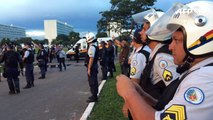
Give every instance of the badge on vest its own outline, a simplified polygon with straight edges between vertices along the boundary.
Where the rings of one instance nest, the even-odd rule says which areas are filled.
[[[165,69],[163,72],[163,77],[166,82],[167,82],[173,79],[173,76],[171,72]]]
[[[184,97],[186,101],[192,104],[196,105],[201,104],[204,100],[205,96],[202,90],[196,87],[192,87],[188,89],[187,89],[185,93],[184,92]]]
[[[186,114],[185,106],[183,105],[173,105],[171,106],[162,113],[161,112],[160,119],[163,120],[186,120],[187,119]]]
[[[90,55],[92,55],[94,53],[90,51],[89,54]]]
[[[134,64],[131,65],[136,66],[138,64],[136,60],[135,59],[132,63]]]
[[[165,69],[168,65],[168,64],[165,60],[161,60],[159,64],[159,66],[161,69]]]
[[[134,66],[132,69],[131,67],[130,75],[133,76],[136,74],[136,68]]]

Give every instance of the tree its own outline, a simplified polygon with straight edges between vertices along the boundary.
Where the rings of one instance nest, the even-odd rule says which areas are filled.
[[[149,9],[149,6],[153,6],[156,0],[112,0],[110,1],[111,5],[112,5],[110,10],[108,11],[104,11],[99,13],[102,15],[102,18],[98,21],[97,26],[98,30],[98,34],[100,32],[104,32],[109,31],[112,29],[115,31],[121,31],[121,29],[128,30],[128,29],[132,29],[134,28],[134,24],[132,24],[132,20],[131,15],[138,13],[145,10]],[[108,27],[110,22],[116,22],[120,24],[116,28],[112,28]]]
[[[21,38],[16,40],[17,44],[27,43],[31,43],[32,42],[32,38],[30,37],[23,37],[25,38]]]
[[[58,42],[58,43],[63,45],[66,46],[70,44],[70,41],[67,35],[61,34],[57,36],[56,39]]]
[[[3,38],[0,43],[0,46],[7,44],[10,44],[11,43],[10,39],[6,38]]]
[[[80,34],[77,32],[72,31],[72,32],[69,33],[69,36],[68,36],[71,42],[69,43],[73,44],[77,42],[80,38]]]
[[[103,32],[98,33],[96,34],[96,38],[105,37],[107,37],[107,33]]]

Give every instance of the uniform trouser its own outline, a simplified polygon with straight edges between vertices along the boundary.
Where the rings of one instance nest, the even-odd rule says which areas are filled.
[[[108,70],[110,73],[111,77],[113,77],[113,67],[114,61],[109,61],[108,66]]]
[[[7,78],[8,86],[11,92],[12,90],[12,92],[15,91],[13,92],[17,91],[20,91],[19,81],[18,74],[19,76],[18,68],[7,68],[6,72],[7,70]]]
[[[43,77],[45,77],[46,70],[45,69],[45,65],[41,65],[43,66],[39,66],[41,75]]]
[[[88,80],[90,88],[90,90],[92,94],[92,96],[96,98],[98,93],[98,82],[97,78],[98,70],[98,66],[93,67],[91,69],[91,73],[90,74],[92,75],[88,76]]]
[[[106,80],[107,78],[107,65],[103,65],[101,68],[102,72],[102,76],[103,78],[101,79]]]
[[[28,87],[29,86],[33,85],[34,81],[34,75],[33,71],[34,67],[32,62],[31,64],[25,64],[25,74]]]
[[[66,69],[65,60],[65,58],[59,58],[59,68],[61,72],[62,68],[62,63],[64,67],[64,69]]]
[[[79,55],[76,54],[75,57],[76,62],[78,63],[79,61]]]
[[[47,67],[48,60],[45,60],[45,72],[47,71],[48,65]]]
[[[127,66],[124,64],[119,65],[121,66],[121,73],[127,76],[128,78],[129,76],[129,71],[130,73],[129,66]]]

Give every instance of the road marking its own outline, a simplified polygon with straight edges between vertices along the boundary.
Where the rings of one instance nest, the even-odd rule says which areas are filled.
[[[92,103],[89,103],[83,114],[80,119],[81,120],[87,120],[87,119],[91,112],[95,104],[95,102],[90,102]],[[100,93],[106,81],[107,80],[102,80],[101,85],[100,83],[99,88],[98,97]]]

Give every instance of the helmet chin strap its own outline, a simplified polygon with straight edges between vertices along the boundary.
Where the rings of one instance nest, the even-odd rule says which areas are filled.
[[[149,45],[150,41],[149,37],[146,35],[146,39],[144,43],[145,45]]]
[[[191,64],[194,60],[194,58],[190,56],[186,55],[183,60],[184,62],[184,64],[180,65],[176,68],[177,73],[180,73],[181,74],[190,68]]]

